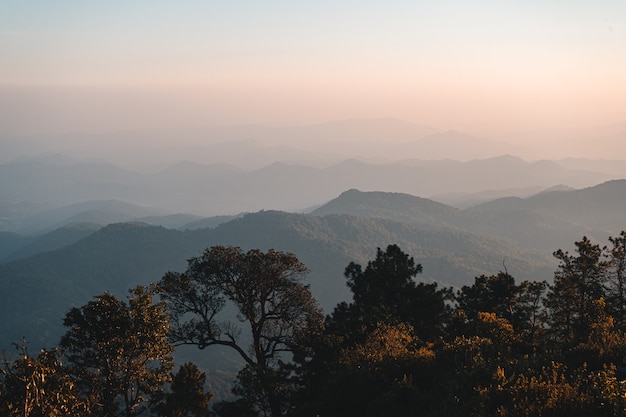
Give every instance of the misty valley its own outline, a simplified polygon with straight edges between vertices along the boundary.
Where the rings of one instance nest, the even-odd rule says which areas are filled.
[[[353,120],[289,130],[258,131],[257,136],[300,134],[301,142],[266,145],[250,140],[226,143],[216,139],[202,148],[173,148],[147,163],[157,152],[144,142],[135,167],[119,153],[99,158],[79,150],[71,140],[53,152],[36,140],[1,139],[5,152],[0,163],[0,350],[4,352],[0,382],[0,408],[2,415],[163,416],[467,416],[550,416],[624,415],[626,352],[626,161],[580,158],[529,161],[511,154],[515,148],[488,148],[483,140],[456,132],[435,132],[389,120],[368,121],[365,127]],[[347,158],[363,135],[395,134],[392,153]],[[307,147],[320,135],[339,142],[316,154]],[[229,139],[256,137],[249,127],[228,131]],[[452,150],[447,160],[433,144]]]
[[[91,1],[0,0],[0,417],[626,417],[626,1],[327,1]]]

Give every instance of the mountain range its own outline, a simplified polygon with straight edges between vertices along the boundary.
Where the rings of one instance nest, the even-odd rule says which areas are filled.
[[[82,305],[105,290],[123,298],[131,287],[159,280],[168,270],[184,270],[187,260],[216,244],[294,252],[309,268],[308,282],[325,313],[350,297],[343,272],[350,261],[364,264],[375,256],[376,248],[395,243],[424,267],[418,279],[456,288],[472,282],[475,276],[507,270],[518,280],[550,280],[558,264],[551,253],[559,248],[574,251],[574,242],[585,236],[602,244],[624,229],[626,195],[626,161],[565,158],[556,160],[524,159],[513,155],[531,155],[527,149],[452,130],[435,129],[390,119],[339,121],[314,125],[277,128],[245,126],[204,129],[179,129],[23,138],[0,137],[0,316],[0,351],[25,338],[32,348],[55,345],[62,331],[62,317],[71,307]],[[197,357],[183,348],[182,355],[211,368],[212,361],[234,361],[223,352]],[[613,129],[595,140],[613,142],[622,130]],[[214,392],[229,386],[220,382]],[[240,364],[230,365],[234,373]]]
[[[348,189],[400,192],[432,199],[460,208],[465,208],[505,196],[527,197],[556,185],[577,188],[588,187],[608,180],[626,178],[626,162],[618,160],[600,160],[567,158],[556,160],[531,159],[526,148],[453,130],[433,128],[391,119],[352,119],[302,126],[269,127],[243,126],[65,134],[23,138],[0,135],[0,230],[36,234],[62,225],[51,221],[43,229],[35,215],[72,204],[93,201],[120,201],[158,211],[157,215],[186,213],[200,217],[226,215],[263,210],[306,211]],[[616,126],[592,137],[599,143],[619,137],[623,126]],[[593,132],[567,132],[569,138]],[[569,147],[564,146],[562,156],[576,144],[573,138]],[[92,221],[86,217],[74,221]],[[512,155],[526,155],[526,160]]]
[[[492,198],[503,196],[525,196],[560,184],[576,188],[588,187],[608,180],[620,178],[617,174],[564,167],[557,161],[528,162],[511,155],[464,162],[447,160],[431,161],[407,160],[383,164],[349,160],[323,168],[277,162],[259,169],[247,171],[225,164],[204,165],[190,162],[180,163],[154,173],[132,172],[107,163],[63,163],[34,159],[0,164],[0,230],[32,234],[61,226],[59,217],[53,210],[64,211],[69,204],[85,204],[89,201],[118,201],[143,207],[143,216],[186,213],[200,217],[225,215],[271,209],[290,211],[304,211],[332,198],[347,189],[400,192],[434,199],[463,208],[486,201],[485,192]],[[86,215],[70,221],[90,222],[99,220]]]
[[[328,312],[340,301],[348,299],[349,295],[342,273],[349,262],[365,263],[374,256],[376,248],[396,243],[425,268],[420,280],[458,287],[471,282],[475,276],[506,270],[518,279],[550,280],[557,264],[550,254],[558,248],[569,249],[584,235],[602,243],[622,230],[626,204],[626,180],[615,180],[584,189],[546,191],[527,198],[504,198],[462,210],[431,200],[403,193],[387,192],[367,192],[351,189],[306,214],[271,210],[216,218],[198,219],[179,216],[178,221],[191,220],[175,229],[140,222],[118,223],[104,225],[73,223],[25,242],[23,236],[4,233],[0,242],[9,242],[11,235],[23,245],[0,264],[1,314],[4,319],[0,327],[3,346],[25,337],[40,345],[53,343],[60,334],[63,314],[72,306],[84,304],[91,297],[104,291],[110,291],[122,297],[130,287],[158,280],[167,271],[184,269],[187,259],[199,255],[204,248],[219,244],[294,252],[310,269],[308,280],[321,306]],[[160,216],[142,217],[157,224]]]

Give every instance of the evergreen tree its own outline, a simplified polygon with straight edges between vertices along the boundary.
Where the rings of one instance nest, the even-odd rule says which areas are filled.
[[[603,250],[599,245],[591,242],[586,236],[581,241],[575,242],[577,255],[571,255],[566,251],[558,250],[553,254],[560,262],[554,277],[554,283],[547,294],[546,305],[548,307],[551,330],[557,344],[572,346],[586,339],[589,329],[589,312],[593,310],[593,302],[605,296],[604,287],[607,265],[603,258]]]
[[[626,231],[622,231],[618,237],[608,237],[612,246],[606,250],[608,258],[607,264],[607,309],[614,316],[616,327],[622,330],[626,330]]]
[[[542,302],[549,284],[545,281],[531,281],[525,280],[518,287],[517,303],[514,305],[512,323],[519,336],[522,347],[527,353],[536,353],[540,344],[545,342],[546,332],[546,312]]]
[[[338,334],[342,333],[355,342],[361,342],[366,334],[376,328],[379,323],[406,323],[411,325],[420,339],[430,339],[440,334],[444,317],[447,311],[445,301],[448,295],[447,291],[438,289],[437,284],[416,283],[415,278],[422,270],[422,266],[415,263],[414,259],[404,252],[396,245],[389,245],[384,252],[378,247],[375,259],[369,262],[364,270],[361,265],[351,262],[345,269],[347,284],[353,295],[353,302],[349,304],[345,303],[339,304],[327,322],[330,331]]]
[[[299,369],[303,384],[294,415],[316,414],[331,416],[349,415],[374,416],[410,416],[415,414],[415,409],[431,395],[435,376],[434,355],[430,341],[439,339],[447,312],[446,301],[450,291],[438,289],[436,284],[417,283],[415,279],[422,267],[396,245],[390,245],[383,251],[378,247],[376,257],[364,267],[353,262],[346,267],[345,275],[353,295],[352,303],[341,302],[326,320],[325,332],[314,345],[314,356]]]
[[[211,393],[205,392],[204,387],[206,380],[206,374],[200,371],[196,365],[188,362],[182,365],[177,373],[172,375],[172,381],[170,387],[170,392],[166,394],[163,406],[159,408],[161,417],[207,417],[209,413],[208,405],[213,396]]]
[[[458,304],[458,309],[463,311],[469,320],[475,320],[480,312],[494,313],[499,317],[505,318],[511,320],[513,316],[513,309],[517,301],[518,289],[512,276],[505,272],[501,272],[496,275],[489,276],[483,275],[475,278],[475,283],[471,286],[463,286],[457,294],[455,298]]]

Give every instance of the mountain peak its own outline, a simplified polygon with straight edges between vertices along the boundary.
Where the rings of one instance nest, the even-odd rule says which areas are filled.
[[[431,227],[435,225],[446,223],[451,218],[458,214],[458,210],[447,205],[423,198],[404,193],[372,191],[364,192],[357,189],[349,189],[324,205],[315,210],[311,214],[317,216],[324,216],[333,214],[347,214],[364,217],[383,218]]]

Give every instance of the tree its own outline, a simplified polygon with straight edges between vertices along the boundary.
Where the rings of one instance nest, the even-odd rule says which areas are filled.
[[[356,333],[362,336],[376,328],[379,323],[407,323],[413,327],[417,336],[426,340],[432,338],[440,332],[446,309],[445,302],[448,292],[437,289],[437,284],[416,283],[415,278],[422,270],[421,265],[415,263],[414,259],[404,252],[396,245],[389,245],[384,252],[378,247],[375,259],[369,262],[364,270],[361,265],[351,262],[345,269],[347,284],[353,294],[353,302],[349,305],[345,303],[338,305],[328,323],[332,330],[347,334]],[[362,342],[363,338],[357,335],[355,341]]]
[[[613,247],[607,248],[608,262],[608,270],[607,307],[614,317],[616,321],[616,326],[622,330],[626,330],[626,231],[622,231],[618,237],[608,237]]]
[[[386,249],[377,248],[376,257],[364,267],[352,261],[345,269],[346,281],[354,296],[351,303],[341,302],[327,319],[323,335],[314,344],[314,356],[298,370],[305,386],[299,393],[297,415],[313,410],[320,415],[414,415],[416,407],[432,393],[430,389],[434,376],[432,342],[439,339],[447,311],[446,302],[450,292],[438,289],[436,284],[417,283],[415,278],[423,268],[396,245],[388,245]]]
[[[290,379],[291,367],[281,363],[277,366],[269,367],[263,370],[247,365],[238,373],[232,392],[238,398],[228,401],[222,401],[212,408],[214,412],[218,417],[236,417],[273,416],[275,406],[279,405],[281,414],[289,414],[293,405],[290,401],[291,389]]]
[[[597,244],[593,244],[586,236],[581,241],[575,242],[577,255],[571,255],[566,251],[558,250],[553,254],[560,262],[554,277],[554,283],[547,294],[546,305],[550,313],[549,318],[552,333],[556,336],[556,342],[574,345],[586,339],[589,328],[589,312],[593,311],[593,302],[605,296],[603,284],[606,276],[606,263],[603,259],[603,249]]]
[[[10,362],[4,355],[0,369],[0,416],[41,417],[79,415],[86,414],[90,408],[89,402],[80,399],[77,387],[72,378],[64,371],[58,350],[41,350],[35,358],[28,353],[25,343],[19,346],[20,358]]]
[[[545,318],[542,302],[547,286],[547,282],[523,281],[520,285],[515,285],[515,279],[506,272],[500,272],[496,275],[476,277],[473,286],[464,286],[456,293],[455,298],[457,302],[457,316],[450,327],[451,333],[463,333],[469,323],[476,321],[481,313],[494,313],[499,317],[508,320],[519,337],[520,347],[528,353],[535,349],[542,331]]]
[[[489,276],[483,275],[475,278],[475,283],[471,286],[463,286],[457,294],[455,298],[458,304],[458,309],[463,310],[469,320],[475,320],[480,312],[485,312],[494,313],[498,316],[510,320],[512,319],[513,307],[516,303],[517,293],[518,291],[513,277],[505,272],[501,272],[496,275]]]
[[[71,309],[65,317],[64,325],[69,329],[62,338],[60,344],[67,356],[69,363],[69,371],[75,377],[84,395],[95,400],[98,404],[95,414],[101,416],[137,416],[162,399],[163,391],[163,384],[171,379],[170,372],[173,366],[172,357],[173,346],[166,340],[169,329],[167,313],[164,303],[153,303],[153,290],[139,286],[130,291],[131,295],[128,303],[123,302],[108,292],[96,297],[84,306]]]
[[[393,317],[402,322],[407,322],[410,315],[410,308],[402,291],[413,290],[415,286],[414,277],[422,271],[422,266],[415,263],[414,259],[404,252],[396,245],[389,245],[384,252],[377,247],[376,258],[368,263],[364,271],[359,264],[352,262],[347,266],[344,274],[347,279],[347,284],[353,294],[353,306],[355,313],[360,315],[364,322],[375,326],[378,321],[384,321]]]
[[[356,415],[364,417],[371,416],[415,416],[418,409],[422,415],[433,415],[423,409],[424,400],[430,396],[434,377],[438,371],[435,366],[435,354],[431,345],[422,343],[415,335],[411,326],[407,324],[391,324],[381,323],[367,335],[364,341],[353,346],[337,349],[338,358],[313,384],[306,387],[293,414],[295,416],[306,415],[337,416]]]
[[[536,352],[539,344],[543,342],[542,339],[545,333],[545,324],[546,320],[545,313],[542,302],[548,285],[546,281],[532,281],[524,280],[518,287],[518,292],[517,301],[513,311],[513,316],[512,323],[516,331],[520,336],[522,342],[527,350],[531,352]]]
[[[192,363],[185,363],[180,368],[178,372],[172,376],[172,380],[170,388],[171,392],[166,395],[164,404],[160,409],[159,415],[163,417],[187,417],[191,415],[195,417],[207,417],[209,414],[208,404],[213,395],[204,391],[204,387],[206,380],[206,374],[200,371],[196,365]]]
[[[293,254],[271,250],[264,252],[255,249],[244,253],[240,247],[215,246],[204,251],[203,255],[189,260],[187,270],[183,273],[170,272],[163,277],[159,283],[163,299],[168,302],[173,329],[170,335],[172,343],[194,345],[201,349],[216,345],[229,347],[236,351],[246,363],[247,371],[252,375],[249,379],[256,381],[268,403],[269,414],[275,417],[282,415],[281,388],[274,379],[282,352],[292,353],[303,348],[300,343],[305,333],[318,332],[322,325],[322,314],[308,286],[303,284],[300,279],[309,271]],[[228,302],[237,308],[237,321],[247,328],[247,340],[240,338],[244,328],[231,321],[220,321],[217,316]],[[254,404],[258,412],[262,412],[262,404]]]

